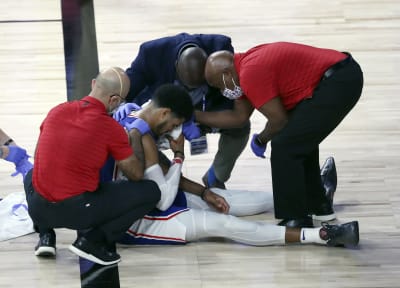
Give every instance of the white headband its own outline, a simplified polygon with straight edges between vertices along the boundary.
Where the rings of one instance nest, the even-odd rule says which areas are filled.
[[[120,83],[120,91],[119,96],[122,97],[123,84],[122,79],[120,75],[115,69],[111,67],[111,70],[114,71],[117,75],[119,79]]]

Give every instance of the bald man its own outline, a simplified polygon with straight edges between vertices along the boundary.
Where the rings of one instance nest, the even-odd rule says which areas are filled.
[[[255,108],[268,119],[264,129],[252,137],[251,148],[256,156],[264,158],[267,143],[271,141],[271,165],[275,213],[275,217],[283,220],[278,224],[290,227],[309,227],[313,225],[311,217],[317,220],[326,221],[336,218],[331,202],[326,197],[320,176],[319,161],[319,145],[339,124],[359,100],[363,85],[363,74],[359,65],[350,54],[328,49],[319,48],[301,44],[284,42],[258,45],[244,53],[234,54],[228,50],[214,53],[206,60],[205,77],[210,85],[219,89],[225,97],[235,100],[235,106],[233,110],[216,113],[196,111],[196,118],[201,122],[217,127],[226,128],[238,126],[248,120]]]
[[[52,109],[40,126],[40,133],[35,154],[35,166],[27,175],[24,182],[30,214],[40,238],[35,250],[36,256],[56,256],[56,237],[53,228],[66,228],[80,231],[76,240],[70,247],[70,250],[81,257],[102,265],[110,265],[120,261],[120,256],[110,248],[130,226],[133,221],[142,217],[156,205],[160,198],[160,190],[154,182],[143,180],[144,171],[143,152],[141,141],[141,127],[133,127],[129,133],[135,140],[130,143],[126,132],[109,114],[124,100],[129,90],[130,81],[124,71],[116,66],[102,71],[92,83],[92,89],[89,95],[80,100],[61,104]],[[109,157],[114,157],[117,166],[130,180],[102,184],[99,179],[100,170]]]
[[[233,101],[222,96],[219,90],[211,87],[206,83],[204,76],[204,69],[207,56],[216,51],[225,50],[233,52],[233,48],[229,37],[217,34],[193,34],[181,33],[176,35],[152,40],[141,44],[138,55],[126,71],[131,81],[131,86],[127,98],[127,102],[134,102],[140,106],[153,97],[155,91],[161,84],[172,83],[184,87],[191,97],[195,110],[206,111],[216,111],[224,109],[232,109]],[[195,121],[201,123],[200,128],[192,122],[187,122],[183,131],[186,139],[197,143],[206,143],[198,140],[200,136],[210,132],[219,132],[220,136],[217,153],[211,166],[203,177],[204,184],[208,187],[225,188],[225,183],[230,177],[236,161],[246,146],[250,131],[250,124],[247,120],[239,127],[228,129],[214,129],[195,119]],[[128,103],[128,111],[122,109],[124,116],[130,112]]]

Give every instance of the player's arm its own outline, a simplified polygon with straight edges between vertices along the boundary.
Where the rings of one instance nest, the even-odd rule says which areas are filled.
[[[226,129],[231,128],[239,128],[243,126],[250,117],[254,109],[250,102],[246,99],[239,99],[234,101],[234,109],[225,110],[210,112],[205,112],[197,110],[195,112],[195,117],[196,121],[204,125],[211,127],[222,128]]]
[[[176,197],[180,180],[181,175],[182,161],[174,160],[165,175],[159,163],[158,156],[158,152],[156,144],[153,138],[149,134],[145,134],[142,138],[143,147],[144,147],[145,164],[146,168],[144,174],[144,178],[147,179],[152,180],[157,183],[161,192],[161,197],[159,201],[156,206],[159,209],[163,211],[167,210],[172,204]]]
[[[228,213],[230,207],[228,203],[225,198],[213,192],[209,189],[181,175],[180,188],[184,191],[198,196],[202,198],[206,202],[213,207],[218,211],[222,213]]]

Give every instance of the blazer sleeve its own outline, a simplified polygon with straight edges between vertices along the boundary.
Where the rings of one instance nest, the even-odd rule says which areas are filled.
[[[198,37],[201,43],[202,48],[205,50],[208,55],[216,51],[223,50],[227,50],[233,53],[234,53],[234,49],[231,42],[231,38],[227,36],[219,34],[198,34]]]
[[[127,74],[130,80],[130,89],[128,94],[126,98],[127,102],[133,102],[138,94],[147,86],[148,81],[148,77],[146,69],[146,49],[143,44],[140,47],[139,52],[137,56],[131,64],[131,66],[126,70],[126,74]]]
[[[137,56],[126,72],[131,82],[130,90],[127,97],[127,101],[131,102],[133,101],[140,105],[142,104],[152,97],[154,92],[160,85],[173,82],[175,76],[176,44],[175,38],[171,37],[166,37],[145,42],[141,45]]]

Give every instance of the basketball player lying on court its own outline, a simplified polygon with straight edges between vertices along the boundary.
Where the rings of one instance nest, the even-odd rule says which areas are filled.
[[[339,225],[331,225],[325,224],[317,228],[287,228],[283,226],[244,220],[236,216],[252,215],[263,212],[273,207],[272,193],[268,192],[222,190],[217,188],[206,189],[202,186],[182,176],[181,171],[184,158],[184,138],[182,134],[175,139],[169,136],[170,148],[174,153],[174,158],[168,167],[160,157],[156,141],[174,128],[182,124],[183,120],[180,113],[184,108],[182,103],[191,101],[188,95],[178,87],[171,85],[170,89],[157,90],[151,102],[139,110],[133,112],[127,117],[119,121],[127,130],[138,129],[142,135],[145,170],[144,177],[154,181],[158,184],[161,191],[161,200],[153,211],[140,220],[133,223],[120,242],[124,244],[182,244],[208,237],[224,237],[244,244],[257,246],[276,245],[283,245],[287,243],[306,243],[324,244],[331,246],[353,246],[358,244],[359,239],[358,222],[355,221]],[[108,176],[117,174],[116,178],[124,176],[116,171],[109,170]]]

